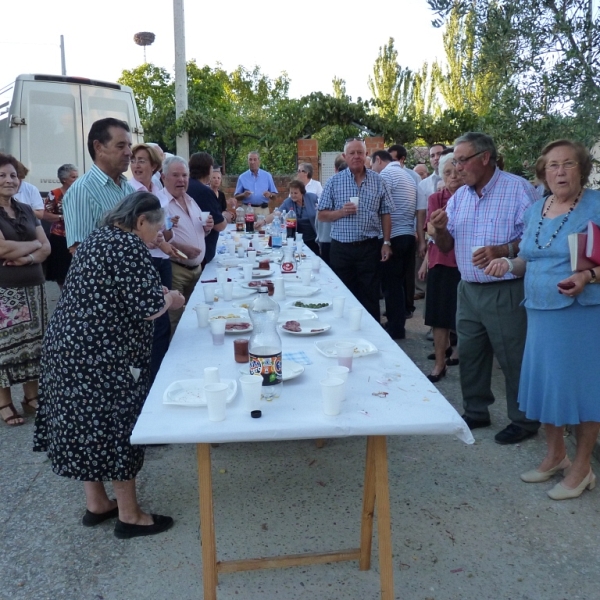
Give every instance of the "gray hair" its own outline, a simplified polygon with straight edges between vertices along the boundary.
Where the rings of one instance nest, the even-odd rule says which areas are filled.
[[[466,143],[471,144],[477,153],[489,152],[491,161],[495,164],[497,160],[497,150],[494,142],[492,138],[486,134],[479,132],[467,132],[467,133],[457,138],[454,143],[454,146],[461,143]]]
[[[357,141],[361,142],[365,150],[365,155],[366,153],[366,144],[364,140],[365,139],[358,139],[352,138],[345,142],[344,149],[344,154],[346,153],[348,145],[353,142]]]
[[[127,229],[134,230],[137,225],[138,218],[143,215],[152,224],[156,224],[164,220],[164,212],[158,199],[154,194],[146,191],[138,191],[127,196],[122,200],[113,208],[105,213],[101,221],[101,226],[120,225]]]
[[[78,171],[78,168],[73,164],[68,163],[64,164],[58,168],[57,177],[62,184],[65,181],[72,171]]]
[[[302,168],[306,171],[307,178],[312,180],[314,171],[313,172],[313,167],[311,163],[302,163],[298,166]]]
[[[443,178],[443,174],[446,163],[451,162],[454,158],[454,154],[452,151],[451,153],[445,154],[441,156],[439,161],[438,170],[439,175]]]
[[[254,155],[260,158],[259,152],[255,150],[256,151],[252,151],[248,153],[248,157],[251,157],[249,156]]]
[[[172,155],[165,158],[162,164],[162,174],[166,174],[169,172],[171,165],[178,164],[183,164],[188,172],[189,174],[189,167],[187,161],[183,158],[179,156],[174,156]]]

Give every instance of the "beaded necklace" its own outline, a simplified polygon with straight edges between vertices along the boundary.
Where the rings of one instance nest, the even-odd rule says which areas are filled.
[[[556,237],[569,218],[570,215],[574,209],[582,195],[584,189],[582,188],[558,227],[551,236],[548,242],[543,247],[539,243],[539,237],[544,218],[549,211],[554,201],[555,197],[556,196],[552,195],[549,202],[540,219],[535,236],[535,241],[537,248],[541,250],[549,248]]]

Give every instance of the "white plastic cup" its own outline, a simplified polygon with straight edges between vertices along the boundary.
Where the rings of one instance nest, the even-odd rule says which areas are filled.
[[[198,327],[208,327],[208,323],[210,307],[208,304],[198,304],[193,308],[197,315]]]
[[[242,244],[237,250],[237,256],[242,259],[245,258],[245,251]]]
[[[212,283],[206,283],[208,284],[203,284],[203,288],[204,296],[206,304],[210,305],[214,305],[214,299],[216,287],[216,284]]]
[[[284,281],[282,277],[276,277],[272,279],[274,286],[273,300],[280,301],[285,300],[285,294]]]
[[[218,367],[205,367],[204,370],[204,385],[216,383],[220,383],[219,371]]]
[[[226,282],[222,284],[223,300],[227,301],[231,301],[233,298],[233,282]]]
[[[321,381],[320,380],[323,403],[323,410],[326,416],[335,416],[340,414],[342,401],[344,400],[344,380],[337,378],[329,378]]]
[[[253,264],[244,264],[242,268],[243,268],[243,274],[244,280],[248,281],[252,279],[253,271]]]
[[[245,407],[248,412],[255,410],[260,409],[260,402],[262,390],[263,378],[261,375],[244,375],[239,379],[244,400]]]
[[[203,225],[206,225],[209,217],[210,217],[210,212],[208,211],[201,211],[201,220]]]
[[[314,257],[311,259],[311,263],[312,271],[316,273],[319,273],[321,264],[321,259],[318,257]]]
[[[348,380],[349,370],[346,366],[334,366],[328,367],[327,372],[328,378],[332,378],[341,379],[345,382]]]
[[[361,326],[361,321],[363,310],[361,307],[353,307],[348,309],[349,320],[350,330],[355,331],[360,330]]]
[[[216,277],[217,279],[217,284],[220,286],[227,282],[228,276],[228,272],[226,268],[218,268]]]
[[[356,197],[350,197],[349,200],[351,202],[356,206],[358,207],[359,201],[359,197],[355,196]]]
[[[249,240],[246,238],[244,236],[241,240],[241,244],[244,251],[246,251],[247,250],[249,245]]]
[[[248,258],[250,261],[252,266],[254,266],[255,261],[256,263],[257,251],[255,250],[248,250],[247,253]]]
[[[308,268],[304,268],[300,269],[300,275],[301,281],[303,286],[309,286],[311,282],[312,275],[312,271],[310,267]]]
[[[213,345],[218,346],[224,344],[225,331],[226,325],[226,319],[211,319],[210,322],[210,327],[213,341]]]
[[[223,383],[204,384],[204,393],[207,401],[208,415],[209,420],[216,422],[225,420],[228,385]]]
[[[354,353],[354,344],[347,342],[338,342],[335,347],[337,352],[338,362],[338,366],[343,366],[348,368],[351,373]]]
[[[234,240],[231,240],[226,243],[228,253],[233,256],[236,254],[236,245]]]
[[[343,317],[344,305],[345,301],[345,297],[341,296],[338,296],[333,298],[332,304],[334,317],[339,318]]]

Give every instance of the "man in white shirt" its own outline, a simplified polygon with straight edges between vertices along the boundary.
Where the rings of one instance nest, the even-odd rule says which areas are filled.
[[[303,183],[307,192],[316,194],[318,199],[322,195],[323,188],[320,182],[313,179],[313,166],[309,163],[300,163],[297,170],[297,174],[296,178]]]
[[[29,171],[23,164],[19,162],[18,176],[20,181],[20,185],[16,194],[13,195],[14,199],[24,204],[31,206],[35,215],[38,219],[42,219],[44,211],[44,201],[38,189],[34,186],[24,180]]]

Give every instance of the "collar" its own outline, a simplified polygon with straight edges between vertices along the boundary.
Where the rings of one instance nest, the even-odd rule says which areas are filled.
[[[501,175],[502,172],[497,166],[493,175],[489,182],[482,188],[481,195],[480,197],[482,198],[488,193],[489,193],[496,184]],[[469,188],[473,193],[479,197],[474,186],[469,186]]]
[[[113,179],[109,176],[103,171],[94,163],[92,167],[89,172],[91,178],[95,179],[99,184],[104,185],[109,185],[111,182],[116,185]],[[119,187],[123,187],[121,186],[128,181],[122,173],[119,177]]]

